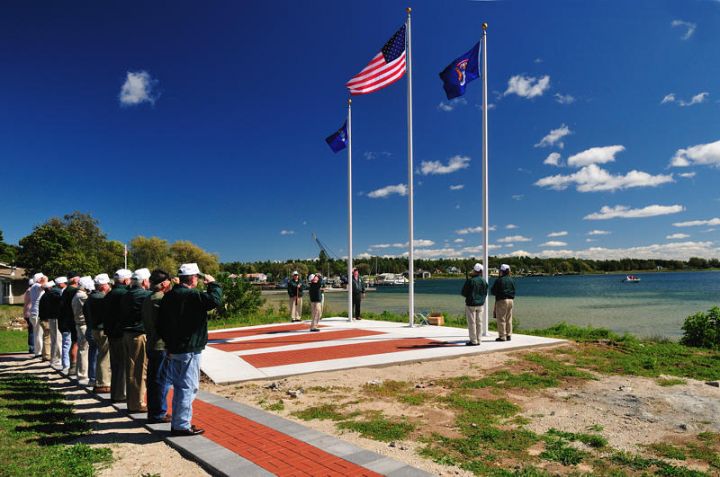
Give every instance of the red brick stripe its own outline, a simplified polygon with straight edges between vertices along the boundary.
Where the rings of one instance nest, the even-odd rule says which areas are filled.
[[[304,476],[329,476],[338,477],[357,476],[376,477],[381,475],[359,466],[285,434],[212,404],[199,400],[194,400],[193,424],[206,430],[204,436],[259,466],[281,477]]]
[[[291,336],[277,337],[270,337],[254,340],[239,342],[209,344],[209,346],[228,352],[247,350],[278,346],[286,346],[305,343],[318,342],[384,334],[381,332],[358,329],[349,329],[351,330],[328,331],[317,333],[304,333]]]
[[[380,340],[372,342],[309,349],[275,352],[241,356],[246,362],[258,368],[336,359],[415,350],[434,347],[448,346],[448,344],[424,338],[408,338],[392,340]],[[449,346],[456,346],[454,343]]]
[[[209,332],[209,340],[216,340],[236,338],[273,333],[285,332],[298,330],[309,329],[309,323],[295,323],[293,324],[267,326],[259,328],[235,330],[218,332]]]

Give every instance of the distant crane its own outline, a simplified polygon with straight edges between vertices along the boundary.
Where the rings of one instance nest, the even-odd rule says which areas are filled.
[[[325,253],[328,258],[339,260],[343,260],[340,256],[333,251],[325,244],[319,239],[315,233],[312,233],[312,237],[321,251]],[[326,277],[329,277],[330,273],[330,266],[328,262],[327,268],[327,272]],[[341,276],[341,279],[344,279],[343,281],[346,282],[345,278]]]

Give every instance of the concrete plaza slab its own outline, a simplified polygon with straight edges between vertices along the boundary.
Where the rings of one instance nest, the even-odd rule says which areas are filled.
[[[309,332],[309,322],[266,325],[212,331],[209,335],[210,340],[202,359],[202,371],[217,384],[272,378],[359,367],[392,365],[397,363],[450,358],[465,355],[522,349],[560,344],[562,340],[513,333],[511,341],[496,342],[497,334],[492,332],[483,338],[480,346],[465,346],[468,339],[467,329],[438,326],[420,326],[410,327],[404,323],[368,320],[356,320],[351,322],[341,316],[322,319],[320,332]]]

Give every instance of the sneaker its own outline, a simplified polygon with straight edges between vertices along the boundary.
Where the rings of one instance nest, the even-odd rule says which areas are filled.
[[[321,330],[317,328],[312,328],[308,331],[313,332],[318,332]]]
[[[468,341],[464,344],[467,346],[480,346],[480,343],[474,343],[470,341]]]
[[[506,341],[511,341],[511,337],[509,334],[506,338]]]
[[[68,368],[62,368],[60,371],[62,374],[69,375],[70,369]]]
[[[88,382],[88,386],[91,387],[95,387],[96,383],[96,380],[94,379],[89,379]]]
[[[94,386],[93,392],[97,394],[101,394],[110,393],[111,390],[109,386],[99,386],[101,387],[96,386],[95,388]]]
[[[87,379],[80,379],[82,380],[78,380],[78,385],[83,386],[88,386],[89,384],[89,380]]]
[[[202,434],[206,431],[204,429],[198,428],[192,425],[190,429],[171,429],[170,434],[172,436],[193,436]]]
[[[497,342],[504,342],[507,340],[504,338],[499,337],[494,340]]]
[[[148,418],[147,421],[148,424],[156,424],[169,423],[173,420],[170,414],[166,415],[161,418]]]

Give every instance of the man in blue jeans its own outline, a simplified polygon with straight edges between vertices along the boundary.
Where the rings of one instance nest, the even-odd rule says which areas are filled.
[[[182,264],[179,270],[179,283],[164,295],[160,303],[158,326],[159,335],[164,340],[169,362],[170,374],[174,391],[172,406],[171,436],[191,436],[201,434],[205,431],[192,425],[192,404],[199,388],[200,356],[208,340],[207,313],[222,304],[222,290],[211,275],[202,275],[196,263]],[[198,281],[202,277],[208,291],[202,292],[196,289]]]

